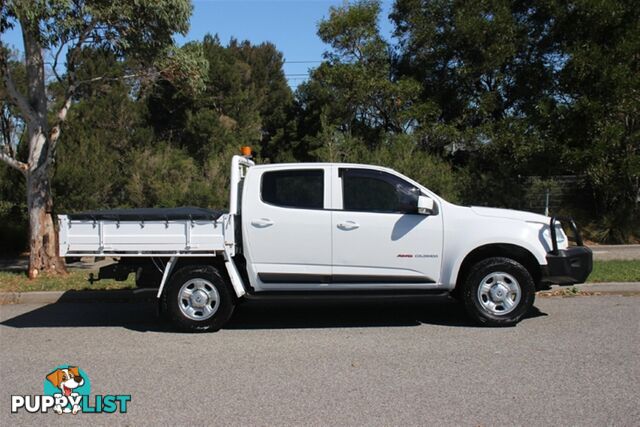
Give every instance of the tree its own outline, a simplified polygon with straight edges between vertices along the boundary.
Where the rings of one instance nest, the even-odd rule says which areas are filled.
[[[321,21],[318,27],[318,35],[331,49],[324,54],[326,61],[311,73],[311,79],[300,87],[297,93],[298,119],[297,124],[298,142],[290,147],[295,158],[309,160],[369,163],[388,166],[415,178],[452,201],[458,200],[459,191],[454,174],[449,164],[424,150],[418,130],[429,123],[433,114],[432,106],[420,100],[420,84],[413,76],[398,74],[396,47],[382,37],[378,25],[380,2],[375,0],[361,0],[330,9],[328,19]]]
[[[573,169],[581,172],[585,178],[584,191],[587,195],[589,216],[595,229],[594,237],[600,241],[611,243],[622,243],[630,241],[633,234],[640,237],[640,11],[636,2],[621,0],[610,0],[599,2],[584,0],[563,7],[558,15],[555,31],[557,41],[566,56],[566,63],[558,74],[558,103],[551,118],[555,137],[564,148],[566,161]]]
[[[276,46],[269,42],[265,42],[258,45],[253,45],[247,41],[238,43],[233,39],[228,48],[251,67],[251,71],[248,83],[252,86],[261,122],[260,154],[261,158],[274,158],[278,153],[282,139],[283,129],[290,119],[289,114],[293,101],[293,95],[285,77],[283,66],[284,62],[283,54],[277,50]]]
[[[120,79],[112,82],[99,81],[79,87],[76,100],[66,119],[64,132],[60,136],[51,183],[57,212],[73,212],[127,206],[128,198],[125,189],[131,177],[129,170],[133,160],[133,152],[141,147],[154,145],[153,134],[147,122],[147,112],[145,104],[136,88],[137,81]],[[80,80],[87,80],[107,74],[117,76],[125,73],[126,61],[121,61],[111,52],[98,49],[84,49],[77,71]],[[55,81],[49,85],[49,93],[55,93],[61,90]]]
[[[326,60],[312,72],[310,81],[301,85],[297,93],[299,139],[303,143],[291,148],[296,156],[304,156],[305,151],[313,153],[321,141],[327,141],[326,135],[335,131],[346,133],[346,140],[359,140],[372,149],[389,140],[388,136],[413,133],[417,123],[423,119],[426,113],[425,105],[418,100],[420,85],[410,76],[398,77],[395,66],[396,59],[392,45],[381,36],[378,25],[380,2],[375,0],[363,0],[331,8],[328,19],[321,21],[318,27],[318,36],[332,48],[324,54]]]
[[[397,0],[391,15],[396,27],[395,34],[398,38],[398,74],[411,76],[420,82],[421,100],[432,106],[431,122],[422,123],[418,132],[422,133],[424,143],[431,152],[443,154],[452,149],[476,150],[475,154],[490,153],[483,148],[489,144],[507,142],[509,150],[500,150],[508,156],[522,157],[525,153],[535,153],[538,158],[554,150],[543,143],[549,140],[544,133],[545,106],[554,101],[554,68],[561,65],[562,57],[553,38],[552,28],[556,12],[555,1],[541,2],[497,0],[474,2],[455,0]],[[559,163],[540,161],[538,165],[546,165],[541,174],[553,169]],[[525,135],[512,142],[508,142],[511,134]]]
[[[262,158],[271,157],[277,152],[282,128],[288,119],[287,113],[292,103],[292,94],[284,76],[282,55],[271,42],[254,45],[247,41],[239,41],[232,38],[226,47],[222,44],[217,36],[206,35],[200,45],[208,65],[207,81],[204,90],[195,96],[180,91],[172,84],[157,84],[148,98],[148,107],[157,138],[167,141],[184,149],[202,165],[214,157],[220,161],[220,155],[230,146],[252,145]]]
[[[358,133],[360,129],[372,130],[376,133],[388,132],[396,134],[410,131],[415,125],[422,112],[416,96],[420,89],[416,81],[409,77],[399,78],[395,70],[395,57],[392,45],[381,37],[377,22],[380,11],[380,2],[375,0],[363,0],[344,6],[331,8],[329,18],[319,23],[318,34],[323,41],[332,47],[332,51],[325,53],[326,62],[314,71],[313,77],[329,89],[336,100],[335,104],[343,106],[344,129]]]
[[[582,214],[597,232],[589,236],[600,241],[621,242],[630,240],[633,233],[640,232],[639,209],[640,179],[639,140],[640,72],[638,56],[640,49],[640,15],[636,3],[627,0],[579,1],[488,0],[471,2],[459,0],[396,0],[391,16],[396,26],[399,59],[397,73],[415,78],[421,85],[420,101],[436,106],[437,115],[428,127],[447,130],[434,136],[428,129],[418,129],[430,151],[443,154],[445,147],[454,143],[463,148],[470,177],[466,190],[468,203],[496,203],[516,208],[521,203],[525,176],[576,175],[585,185],[575,188],[569,202],[579,201],[579,206],[570,206],[574,214]]]
[[[192,8],[189,0],[144,0],[133,2],[126,0],[101,1],[89,0],[80,2],[63,0],[9,0],[3,3],[0,19],[0,32],[4,32],[18,24],[22,32],[26,73],[26,92],[20,91],[12,75],[9,65],[8,51],[4,45],[0,46],[0,68],[4,89],[26,125],[28,151],[26,159],[19,159],[7,143],[3,143],[0,152],[0,159],[23,174],[26,180],[27,204],[29,219],[30,239],[29,277],[33,278],[41,271],[59,273],[65,271],[64,264],[58,255],[57,238],[52,212],[53,206],[50,181],[53,162],[62,127],[81,87],[95,81],[122,78],[126,76],[98,76],[86,81],[81,80],[77,75],[78,62],[84,49],[88,47],[101,48],[112,52],[121,58],[127,57],[133,76],[162,55],[170,59],[162,65],[165,73],[177,73],[176,63],[170,63],[171,56],[180,58],[179,52],[174,50],[172,55],[166,51],[172,46],[172,35],[177,32],[186,33]],[[50,102],[47,91],[47,77],[45,71],[45,52],[52,58],[51,71],[62,89],[61,95]],[[65,72],[60,74],[58,65],[64,65]]]

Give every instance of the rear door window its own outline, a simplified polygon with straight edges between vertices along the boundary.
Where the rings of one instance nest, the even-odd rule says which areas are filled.
[[[307,209],[323,209],[324,191],[324,171],[321,169],[292,170],[265,172],[262,177],[261,190],[261,196],[263,201],[273,205],[284,207]]]

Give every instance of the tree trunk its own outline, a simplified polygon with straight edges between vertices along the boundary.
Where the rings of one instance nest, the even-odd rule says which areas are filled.
[[[27,130],[29,142],[28,169],[26,173],[27,189],[27,203],[29,219],[30,232],[29,236],[30,252],[28,276],[33,279],[41,272],[60,274],[66,273],[64,261],[59,257],[58,240],[56,228],[52,212],[53,205],[50,182],[50,168],[52,163],[50,146],[52,142],[48,134],[48,117],[43,50],[38,36],[40,31],[36,22],[21,19],[21,24],[25,50],[25,61],[26,71],[28,108],[32,111],[27,122]]]
[[[66,274],[66,268],[63,260],[59,257],[58,238],[56,223],[52,214],[52,200],[48,164],[27,173],[28,208],[30,231],[30,251],[28,277],[33,279],[41,272],[57,274]]]

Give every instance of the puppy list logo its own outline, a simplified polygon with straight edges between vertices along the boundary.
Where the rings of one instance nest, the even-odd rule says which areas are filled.
[[[58,414],[71,414],[75,415],[80,412],[87,413],[113,413],[117,411],[127,413],[127,405],[131,400],[131,395],[94,395],[93,403],[90,395],[91,383],[86,373],[77,366],[61,365],[46,375],[44,382],[44,395],[12,395],[11,412],[16,413],[22,409],[30,413],[40,412],[44,413],[50,410]]]

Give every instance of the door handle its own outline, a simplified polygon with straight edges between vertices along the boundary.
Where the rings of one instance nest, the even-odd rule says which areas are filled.
[[[268,227],[274,224],[275,223],[271,220],[267,218],[260,218],[258,219],[252,219],[251,222],[252,225],[259,228],[263,228]]]
[[[343,230],[351,230],[356,229],[360,227],[359,224],[354,221],[345,221],[340,223],[339,224],[338,222],[337,227]]]

